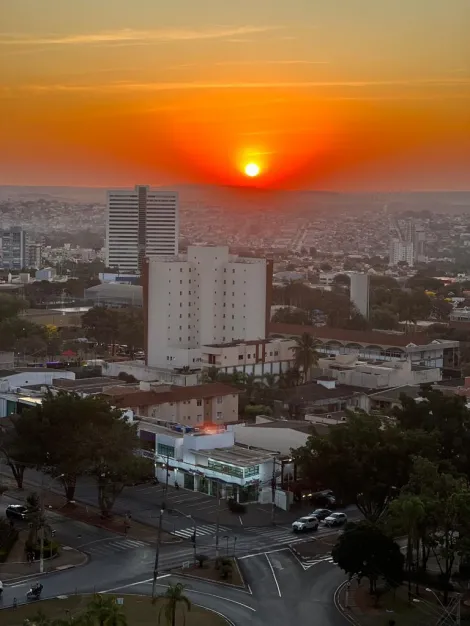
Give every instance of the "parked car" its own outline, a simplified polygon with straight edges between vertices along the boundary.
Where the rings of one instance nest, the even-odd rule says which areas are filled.
[[[28,515],[28,510],[26,506],[22,505],[8,505],[5,512],[6,517],[10,519],[22,520],[26,520]]]
[[[315,516],[309,515],[311,516],[306,516],[301,518],[297,520],[292,523],[292,528],[294,532],[306,532],[312,530],[317,530],[319,526],[319,521]]]
[[[332,511],[328,509],[316,509],[309,515],[315,516],[319,521],[323,521],[332,514]]]
[[[337,512],[333,512],[330,516],[326,517],[324,521],[325,525],[331,527],[336,526],[340,526],[346,523],[347,521],[347,517],[345,513]]]

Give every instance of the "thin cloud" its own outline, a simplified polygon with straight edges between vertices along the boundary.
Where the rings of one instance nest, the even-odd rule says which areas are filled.
[[[250,90],[265,89],[276,89],[349,88],[357,90],[385,87],[441,87],[470,87],[470,78],[435,78],[435,79],[359,81],[315,81],[293,82],[229,82],[225,83],[213,82],[151,82],[141,83],[122,81],[113,82],[106,84],[81,84],[63,83],[43,85],[34,84],[19,86],[16,90],[40,93],[60,92],[111,93],[144,91],[151,92],[204,90],[227,90],[246,89]]]
[[[317,60],[265,60],[255,59],[248,61],[224,61],[215,63],[216,66],[228,66],[251,65],[326,65],[330,63],[329,61]]]
[[[39,37],[22,34],[13,35],[6,33],[0,34],[0,45],[9,46],[43,46],[105,44],[140,44],[144,42],[154,42],[191,41],[213,39],[222,39],[267,32],[278,28],[274,26],[254,26],[247,25],[238,27],[218,26],[201,30],[187,29],[160,29],[147,31],[143,30],[124,29],[97,33],[89,33],[59,36],[53,34]]]

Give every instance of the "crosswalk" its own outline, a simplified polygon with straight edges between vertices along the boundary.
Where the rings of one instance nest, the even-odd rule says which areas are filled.
[[[80,547],[81,550],[94,556],[108,556],[126,552],[146,547],[148,544],[141,541],[130,539],[118,539],[114,540],[111,540],[91,542],[90,544],[86,544]]]
[[[302,560],[302,562],[301,563],[304,569],[308,569],[311,567],[320,563],[329,563],[333,564],[334,562],[333,557],[330,555],[325,555],[325,556],[317,558],[308,559]]]
[[[306,535],[300,536],[292,532],[292,529],[288,527],[275,526],[268,528],[248,527],[244,530],[251,535],[256,535],[256,539],[259,544],[264,546],[267,545],[273,545],[277,544],[281,545],[298,543],[304,541],[310,537]]]
[[[209,524],[207,525],[202,525],[196,526],[196,537],[212,535],[215,535],[217,531],[217,526],[213,524]],[[189,526],[184,528],[175,529],[172,534],[181,537],[185,539],[189,539],[193,536],[194,532],[194,526]],[[219,533],[225,532],[229,532],[231,530],[228,528],[223,526],[219,526]]]

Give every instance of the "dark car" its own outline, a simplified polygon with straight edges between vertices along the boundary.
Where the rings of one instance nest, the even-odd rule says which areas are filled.
[[[26,520],[28,515],[28,510],[26,506],[22,505],[8,505],[5,512],[7,518],[11,519],[22,520]]]
[[[310,515],[314,516],[320,521],[322,521],[327,517],[331,515],[332,511],[328,509],[315,509]]]
[[[331,490],[325,490],[312,494],[310,497],[310,501],[320,506],[327,507],[331,509],[336,507],[336,498]]]

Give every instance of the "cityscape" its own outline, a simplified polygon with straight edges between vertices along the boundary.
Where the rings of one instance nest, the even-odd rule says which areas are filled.
[[[0,256],[0,626],[284,626],[314,623],[323,626],[463,626],[470,623],[470,222],[469,48],[465,29],[470,13],[466,0],[400,7],[388,0],[319,6],[301,0],[227,4],[181,0],[169,5],[145,1],[64,5],[58,0],[29,3],[5,0],[0,46],[7,59],[0,96]]]

